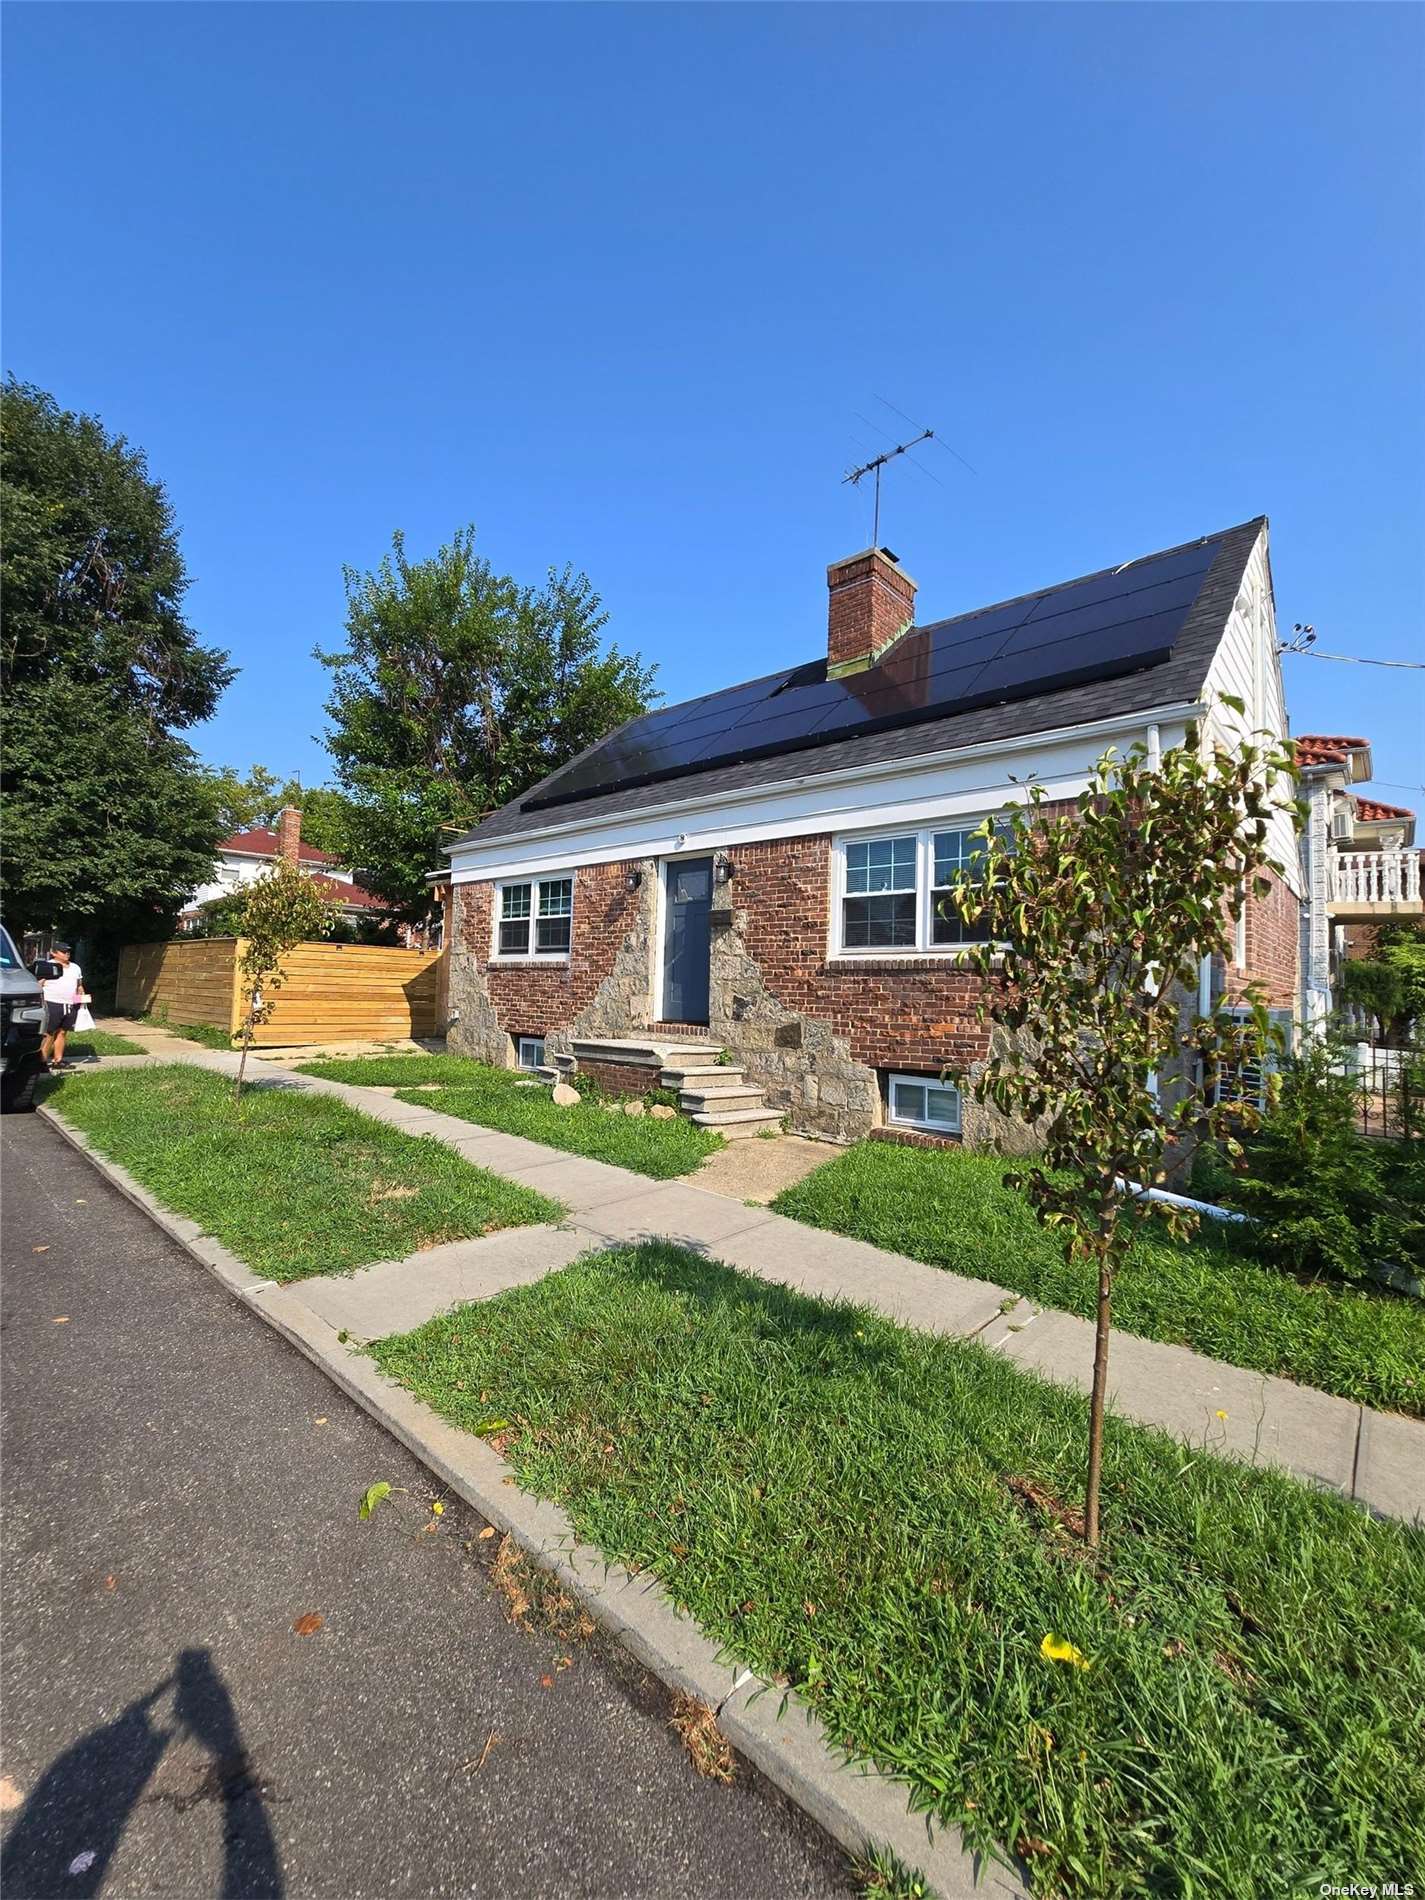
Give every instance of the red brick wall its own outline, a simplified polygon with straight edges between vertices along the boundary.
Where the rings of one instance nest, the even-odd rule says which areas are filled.
[[[881,652],[914,617],[915,583],[877,549],[832,565],[828,570],[829,602],[828,659],[832,665],[854,662]]]
[[[608,1093],[640,1096],[659,1086],[660,1069],[646,1064],[624,1063],[580,1058],[577,1072],[572,1079],[573,1086],[578,1087],[580,1076],[587,1076]]]
[[[988,1048],[988,1027],[975,1021],[979,979],[939,957],[829,959],[828,951],[830,916],[830,837],[819,835],[736,847],[733,905],[746,916],[743,946],[760,968],[766,987],[786,1009],[826,1022],[849,1043],[854,1058],[870,1067],[896,1067],[935,1072],[983,1058]]]
[[[1249,894],[1246,911],[1246,965],[1242,970],[1230,964],[1225,973],[1228,995],[1237,995],[1250,983],[1263,988],[1269,1008],[1294,1009],[1299,998],[1300,901],[1275,873],[1267,873],[1272,889],[1264,899]]]
[[[484,981],[499,1023],[509,1033],[541,1034],[565,1028],[586,1008],[610,971],[625,936],[636,919],[641,895],[626,888],[632,862],[582,867],[575,872],[571,953],[567,961],[504,963],[491,961],[494,885],[484,883],[460,885],[458,941],[461,955],[471,959]]]

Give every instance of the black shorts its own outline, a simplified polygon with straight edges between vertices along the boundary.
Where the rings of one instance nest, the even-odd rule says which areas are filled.
[[[79,1011],[80,1004],[66,1005],[48,1000],[45,1005],[45,1034],[51,1036],[61,1031],[73,1031]]]

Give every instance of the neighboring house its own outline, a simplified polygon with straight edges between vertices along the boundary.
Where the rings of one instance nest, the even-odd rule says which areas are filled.
[[[973,852],[972,832],[1035,778],[1056,802],[1074,798],[1107,747],[1170,748],[1202,714],[1228,741],[1244,727],[1287,731],[1264,518],[949,620],[915,622],[916,584],[886,548],[872,548],[830,567],[827,650],[804,664],[631,721],[450,846],[449,996],[451,1046],[502,1065],[576,1064],[614,1086],[645,1086],[663,1073],[698,1120],[737,1134],[783,1119],[804,1132],[846,1141],[874,1132],[1024,1145],[1024,1134],[940,1081],[942,1069],[983,1061],[991,1032],[976,1019],[977,983],[962,961],[973,931],[940,915],[944,886]],[[1277,1011],[1296,1013],[1302,884],[1290,820],[1279,820],[1271,846],[1288,873],[1245,909],[1228,966],[1203,971],[1208,998],[1256,979]],[[1242,721],[1219,703],[1224,692],[1243,701]]]
[[[302,811],[288,806],[279,815],[277,829],[253,828],[233,834],[220,843],[212,880],[199,888],[179,918],[179,931],[190,931],[197,922],[201,906],[234,893],[269,872],[280,855],[290,856],[310,875],[315,886],[349,919],[384,916],[387,907],[382,900],[356,883],[352,870],[342,866],[337,858],[300,840]]]
[[[1351,791],[1351,787],[1372,777],[1371,744],[1363,738],[1305,734],[1297,741],[1300,778],[1308,812],[1302,839],[1302,854],[1308,900],[1303,912],[1303,1012],[1307,1024],[1320,1025],[1332,1010],[1340,967],[1349,956],[1363,954],[1372,946],[1376,927],[1387,920],[1419,918],[1422,914],[1421,856],[1415,845],[1415,813]]]

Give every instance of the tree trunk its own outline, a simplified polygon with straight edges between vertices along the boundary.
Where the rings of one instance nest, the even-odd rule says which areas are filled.
[[[1085,1506],[1085,1534],[1088,1547],[1097,1549],[1100,1539],[1100,1490],[1104,1412],[1109,1354],[1112,1269],[1106,1257],[1100,1257],[1099,1269],[1095,1352],[1090,1411],[1089,1451]]]

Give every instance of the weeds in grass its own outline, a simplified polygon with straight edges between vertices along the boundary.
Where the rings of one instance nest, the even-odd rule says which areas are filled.
[[[1060,1503],[1081,1493],[1085,1401],[969,1343],[905,1330],[871,1311],[820,1303],[665,1244],[613,1250],[371,1348],[380,1366],[459,1426],[480,1427],[493,1404],[510,1423],[505,1454],[523,1486],[565,1508],[579,1537],[665,1586],[729,1652],[815,1707],[833,1743],[906,1779],[916,1803],[964,1830],[973,1849],[1020,1853],[1038,1890],[1092,1897],[1313,1891],[1331,1869],[1425,1865],[1425,1537],[1265,1469],[1252,1469],[1110,1417],[1104,1442],[1108,1537],[1097,1561],[1087,1560]]]
[[[182,1064],[104,1073],[61,1082],[47,1097],[50,1104],[174,1211],[194,1220],[254,1269],[279,1282],[350,1269],[369,1261],[404,1258],[422,1247],[560,1216],[561,1208],[543,1196],[478,1169],[442,1143],[406,1135],[326,1095],[259,1083],[234,1107],[226,1078]]]
[[[861,1886],[864,1900],[932,1900],[930,1885],[921,1873],[907,1867],[890,1849],[870,1849],[855,1865],[853,1871]]]
[[[1113,1323],[1119,1330],[1189,1347],[1233,1364],[1299,1381],[1375,1407],[1425,1416],[1425,1303],[1391,1291],[1301,1281],[1248,1257],[1212,1230],[1185,1244],[1151,1230],[1142,1234],[1115,1282]],[[1001,1185],[1006,1163],[995,1156],[866,1141],[784,1190],[772,1203],[773,1211],[972,1277],[997,1282],[1044,1305],[1093,1317],[1097,1282],[1091,1266],[1067,1266],[1060,1241],[1039,1225],[1023,1196]]]
[[[233,1039],[230,1033],[217,1026],[206,1024],[178,1024],[171,1022],[165,1012],[140,1016],[138,1020],[151,1027],[159,1029],[172,1036],[199,1044],[210,1049],[231,1052],[233,1048]]]
[[[606,1113],[605,1106],[616,1099],[590,1091],[590,1099],[569,1107],[557,1107],[543,1088],[520,1087],[521,1075],[459,1057],[431,1055],[326,1060],[301,1065],[300,1072],[349,1084],[397,1087],[399,1098],[483,1126],[498,1129],[660,1179],[688,1174],[723,1144],[722,1137],[681,1118],[667,1119]]]

